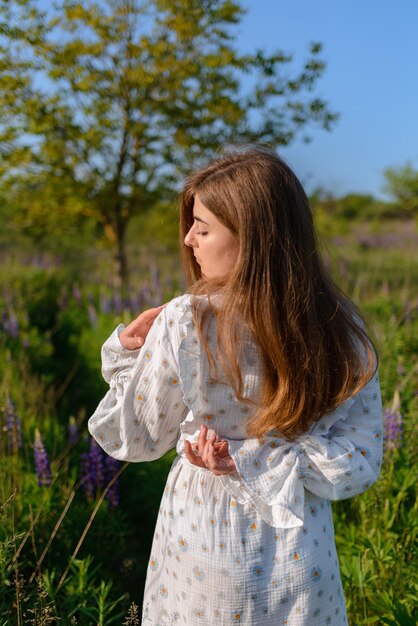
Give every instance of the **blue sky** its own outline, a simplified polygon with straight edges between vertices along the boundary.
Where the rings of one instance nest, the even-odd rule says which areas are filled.
[[[337,195],[353,192],[370,193],[378,197],[385,197],[383,171],[389,167],[399,167],[410,161],[418,170],[418,0],[239,0],[247,11],[242,20],[232,31],[237,34],[235,45],[241,52],[250,52],[260,48],[270,51],[278,49],[295,56],[295,68],[300,68],[307,57],[310,43],[317,40],[324,45],[322,56],[327,65],[314,93],[328,101],[331,110],[340,113],[340,119],[330,133],[312,126],[308,129],[313,141],[309,145],[297,140],[281,152],[297,174],[308,191],[321,187]],[[50,6],[50,0],[37,0],[42,7]]]
[[[340,118],[332,132],[311,128],[312,143],[308,145],[299,140],[281,151],[309,191],[318,185],[337,195],[353,192],[370,193],[383,198],[384,169],[388,167],[400,167],[409,160],[418,170],[418,0],[242,0],[247,12],[237,30],[236,46],[242,51],[250,51],[261,47],[269,51],[279,48],[295,57],[301,64],[307,56],[310,42],[318,41],[324,44],[323,55],[328,67],[318,84],[316,93],[328,101],[332,109],[340,113]]]

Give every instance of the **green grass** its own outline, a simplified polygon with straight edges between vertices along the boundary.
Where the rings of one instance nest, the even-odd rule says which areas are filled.
[[[42,269],[19,265],[17,256],[12,273],[0,275],[0,305],[19,322],[19,333],[13,338],[3,331],[0,341],[0,410],[3,414],[0,448],[0,624],[63,624],[121,624],[125,615],[127,624],[139,622],[145,572],[160,499],[174,451],[154,463],[130,464],[120,474],[121,506],[112,509],[103,492],[105,485],[88,498],[81,483],[80,460],[89,447],[85,422],[106,388],[100,377],[100,345],[121,318],[127,321],[134,312],[105,310],[103,297],[110,298],[112,289],[103,283],[103,272],[87,268],[78,281],[82,294],[72,293],[73,272],[63,268]],[[418,237],[402,224],[383,225],[378,233],[397,233],[390,246],[383,237],[371,247],[355,228],[340,229],[337,238],[326,241],[333,275],[366,314],[379,348],[383,405],[388,408],[399,395],[404,432],[401,448],[386,451],[380,480],[365,494],[333,505],[337,546],[348,609],[350,626],[370,624],[416,624],[417,616],[418,579],[416,566],[418,517],[416,491],[418,392],[418,332],[417,327]],[[143,295],[143,306],[173,297],[181,288],[180,273],[176,271],[170,284],[165,281],[171,267],[178,268],[178,260],[165,256],[154,261],[160,265],[160,284],[145,288],[142,282],[157,270],[148,268],[145,253],[136,254],[133,270],[136,293]],[[40,432],[51,462],[53,480],[50,487],[39,487],[35,476],[33,446],[36,427]],[[6,428],[7,397],[12,397],[22,425],[22,449]],[[79,440],[70,446],[67,428],[71,414],[79,427]],[[91,256],[92,267],[100,267],[101,255]],[[66,306],[59,305],[65,288],[68,296]],[[366,234],[377,234],[375,225]]]

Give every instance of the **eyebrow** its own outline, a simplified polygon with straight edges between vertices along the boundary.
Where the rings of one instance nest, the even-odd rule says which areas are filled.
[[[201,222],[207,225],[209,225],[209,224],[199,217],[194,215],[193,216],[194,220]]]

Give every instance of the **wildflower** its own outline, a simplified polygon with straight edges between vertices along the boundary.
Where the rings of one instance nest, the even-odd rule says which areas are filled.
[[[398,449],[401,447],[401,443],[403,428],[403,421],[402,416],[399,410],[394,410],[390,408],[386,408],[384,415],[384,434],[385,448],[388,450]]]
[[[120,503],[120,497],[119,482],[117,479],[109,489],[106,495],[106,499],[108,500],[110,508],[114,509],[118,507]],[[119,468],[119,461],[110,456],[106,455],[105,459],[106,475],[107,480],[109,483],[117,473]]]
[[[110,299],[109,298],[106,293],[101,293],[100,296],[100,308],[101,312],[105,314],[109,314],[110,313],[112,308]]]
[[[122,299],[119,293],[115,290],[113,293],[112,302],[112,307],[115,313],[118,315],[122,313],[124,308]]]
[[[12,454],[16,453],[18,450],[22,448],[22,440],[21,421],[16,412],[14,404],[10,396],[8,394],[6,401],[6,422],[4,429],[8,434],[8,452]]]
[[[129,609],[129,612],[124,622],[123,621],[124,626],[135,626],[140,624],[139,617],[139,607],[133,602],[132,602]]]
[[[87,308],[88,312],[88,314],[91,326],[94,328],[97,326],[98,317],[96,309],[93,303],[89,303]]]
[[[72,415],[69,420],[68,429],[68,440],[70,445],[72,445],[72,446],[76,444],[79,438],[78,428],[74,417]]]
[[[90,444],[89,458],[90,460],[90,471],[93,483],[95,487],[100,489],[104,486],[105,480],[103,462],[103,457],[102,450],[98,443],[91,437]]]
[[[391,408],[386,408],[384,415],[384,441],[386,450],[392,450],[401,448],[403,431],[403,419],[400,410],[400,403],[399,392],[396,391],[394,395],[393,403]]]
[[[147,303],[151,301],[151,290],[148,284],[149,283],[144,282],[142,285],[141,289],[139,290],[138,295],[141,299],[143,303]]]
[[[90,468],[90,458],[89,453],[82,453],[80,457],[81,471],[82,488],[86,496],[89,501],[93,499],[94,493],[94,485],[92,479]]]
[[[3,326],[4,328],[11,338],[17,338],[19,335],[19,323],[15,311],[11,308],[7,314],[3,314]]]
[[[137,312],[143,310],[145,305],[144,304],[141,297],[140,293],[139,293],[135,291],[130,294],[129,299],[129,303],[128,308],[132,314],[137,314]]]
[[[49,486],[51,483],[51,475],[49,463],[48,456],[42,441],[41,434],[37,428],[35,431],[34,452],[35,470],[38,480],[39,487],[45,486]]]
[[[92,437],[90,440],[90,452],[82,453],[80,458],[82,486],[88,500],[93,499],[96,491],[101,489],[104,486],[105,480],[102,449]]]

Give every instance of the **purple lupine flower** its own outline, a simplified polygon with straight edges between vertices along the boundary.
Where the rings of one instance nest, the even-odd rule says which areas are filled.
[[[4,310],[3,308],[1,318],[1,323],[4,329],[5,328],[6,328],[5,324],[7,324],[8,316],[5,308]]]
[[[129,309],[132,315],[138,315],[139,312],[143,309],[143,305],[141,297],[135,292],[134,292],[130,295],[129,302]]]
[[[119,315],[123,312],[123,308],[124,308],[122,299],[118,290],[115,290],[113,294],[112,302],[113,306],[113,309],[116,314]]]
[[[103,455],[102,450],[98,443],[91,437],[90,444],[89,458],[90,460],[90,472],[92,480],[94,487],[99,488],[99,489],[103,487],[105,482],[105,479],[103,463]]]
[[[150,288],[148,284],[149,283],[144,282],[140,290],[139,291],[139,296],[144,304],[147,305],[151,302],[152,298],[152,296]]]
[[[390,408],[386,408],[384,414],[384,434],[383,436],[386,450],[393,450],[401,448],[402,444],[403,428],[403,419],[400,410],[400,401],[399,392],[395,391],[392,407]]]
[[[13,309],[10,309],[7,316],[3,320],[3,326],[6,331],[10,337],[15,338],[19,337],[19,323],[16,315]]]
[[[110,299],[109,298],[106,293],[101,292],[100,295],[100,308],[101,312],[105,314],[109,314],[110,313],[112,308]]]
[[[15,406],[10,396],[8,394],[6,401],[6,420],[5,429],[8,434],[8,452],[13,454],[22,448],[22,438],[21,421],[16,412]]]
[[[98,490],[102,489],[105,483],[105,472],[102,449],[92,437],[90,440],[90,448],[89,452],[82,453],[80,458],[81,464],[81,475],[83,490],[87,496],[88,500],[92,500]]]
[[[94,305],[95,304],[89,303],[87,308],[88,310],[88,314],[89,318],[92,328],[95,328],[97,325],[98,317],[96,309]]]
[[[114,509],[119,507],[120,501],[120,497],[119,480],[116,480],[114,484],[111,486],[106,495],[106,499],[108,500],[109,504],[109,508]],[[106,478],[108,482],[115,476],[119,469],[120,464],[119,461],[108,455],[107,454],[105,458]]]
[[[42,254],[38,253],[40,254],[36,253],[38,254],[34,254],[31,259],[30,264],[38,268],[43,268],[44,266],[43,260],[42,258]]]
[[[74,445],[76,444],[79,438],[78,428],[74,417],[72,415],[69,419],[68,428],[68,440],[69,444],[73,446]]]
[[[38,483],[40,487],[45,486],[49,486],[51,483],[51,475],[49,463],[48,456],[42,441],[41,434],[37,428],[35,431],[34,449],[35,471],[38,479]]]
[[[94,496],[94,486],[91,473],[90,462],[90,454],[86,452],[81,454],[80,458],[81,472],[82,488],[88,500],[91,501]]]

